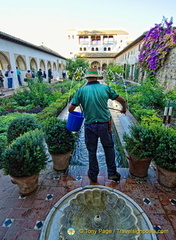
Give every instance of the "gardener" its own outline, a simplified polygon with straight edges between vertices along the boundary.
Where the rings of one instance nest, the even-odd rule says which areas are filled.
[[[116,171],[115,156],[114,143],[112,138],[111,125],[111,118],[109,110],[107,104],[109,99],[118,101],[122,106],[121,113],[126,113],[126,103],[125,99],[121,97],[112,89],[109,86],[101,84],[97,81],[99,76],[96,68],[91,68],[87,70],[86,77],[88,81],[86,85],[77,90],[76,94],[74,96],[71,104],[69,107],[69,112],[72,112],[79,104],[83,109],[85,120],[85,141],[86,145],[89,155],[89,165],[88,176],[92,182],[97,182],[97,177],[99,173],[99,168],[96,153],[97,152],[98,138],[100,138],[102,145],[104,149],[107,167],[108,173],[108,179],[116,181],[116,182],[120,180],[120,174]]]

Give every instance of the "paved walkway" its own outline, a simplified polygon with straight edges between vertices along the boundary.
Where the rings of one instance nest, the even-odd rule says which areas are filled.
[[[106,169],[101,169],[98,179],[98,183],[91,183],[87,176],[87,167],[79,167],[73,166],[69,168],[69,171],[67,175],[59,174],[52,169],[52,165],[46,170],[41,172],[39,186],[37,191],[30,195],[25,197],[19,194],[17,186],[12,184],[10,176],[4,176],[0,171],[0,240],[37,240],[43,225],[43,222],[50,210],[59,200],[62,197],[67,193],[81,186],[94,185],[104,185],[119,190],[135,200],[148,216],[152,223],[155,230],[167,230],[169,233],[162,234],[158,234],[158,240],[172,240],[176,239],[176,192],[172,190],[168,190],[162,187],[157,183],[154,169],[149,169],[149,177],[144,181],[139,181],[128,176],[128,168],[122,168],[118,169],[122,176],[120,183],[116,183],[107,179]]]
[[[88,166],[84,167],[70,166],[67,174],[59,173],[53,170],[52,164],[48,164],[46,171],[41,171],[40,175],[39,186],[37,191],[28,196],[21,196],[16,185],[12,184],[10,176],[4,176],[2,171],[0,171],[0,240],[37,240],[39,236],[45,219],[51,208],[67,193],[79,187],[90,185],[101,185],[110,187],[119,190],[135,200],[148,216],[155,230],[166,230],[167,233],[157,235],[158,240],[172,240],[176,239],[176,190],[167,189],[161,186],[157,183],[155,171],[153,167],[150,168],[148,178],[143,180],[133,178],[129,175],[128,168],[119,168],[117,172],[120,172],[122,177],[120,183],[116,183],[107,179],[107,174],[106,167],[101,168],[97,184],[93,183],[88,179],[87,174]],[[128,130],[128,124],[134,120],[129,112],[125,117],[121,115],[117,117],[117,113],[113,110],[112,115],[114,115],[114,122],[122,137],[123,132]]]

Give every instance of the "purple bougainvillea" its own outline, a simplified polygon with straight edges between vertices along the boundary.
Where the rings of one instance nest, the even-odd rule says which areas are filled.
[[[158,69],[163,66],[165,60],[167,55],[172,48],[176,47],[176,28],[172,26],[173,23],[172,18],[168,22],[166,18],[164,18],[161,24],[155,24],[155,27],[151,28],[145,35],[142,46],[139,56],[139,67],[142,71],[146,71],[151,74],[155,75]]]

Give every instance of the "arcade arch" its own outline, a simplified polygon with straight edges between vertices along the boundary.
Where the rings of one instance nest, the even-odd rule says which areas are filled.
[[[41,68],[43,72],[45,69],[45,64],[43,60],[41,60],[40,63],[40,70]]]
[[[30,69],[33,70],[37,70],[37,64],[35,59],[33,57],[30,61]]]
[[[102,70],[104,71],[106,69],[107,65],[108,64],[104,63],[102,65]]]
[[[51,64],[50,60],[49,62],[48,60],[47,67],[48,69],[52,69]]]
[[[0,52],[0,69],[2,70],[7,68],[7,67],[10,63],[6,55],[2,52]]]
[[[56,71],[57,70],[56,65],[56,63],[54,63],[53,66],[53,70]]]
[[[26,70],[26,64],[22,56],[18,55],[20,56],[17,56],[16,61],[16,65],[18,68],[18,69],[22,70]]]
[[[95,61],[91,63],[91,67],[95,68],[100,69],[100,63],[97,61]]]

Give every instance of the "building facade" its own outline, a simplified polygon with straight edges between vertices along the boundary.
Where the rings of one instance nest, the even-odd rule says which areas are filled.
[[[88,61],[91,67],[97,67],[100,71],[105,69],[108,64],[112,62],[114,62],[114,58],[116,54],[122,50],[123,48],[127,46],[128,38],[128,33],[122,30],[94,30],[90,31],[86,30],[82,31],[70,30],[68,33],[68,37],[70,52],[70,58],[73,58],[75,56],[81,57],[85,57]]]
[[[24,79],[26,74],[27,70],[34,70],[35,72],[39,70],[45,71],[47,75],[49,69],[51,69],[53,75],[53,79],[57,79],[62,78],[62,71],[66,65],[66,58],[51,50],[44,46],[37,46],[3,32],[0,32],[0,69],[4,75],[8,65],[10,65],[13,72],[13,88],[19,87],[16,71],[16,66],[21,72],[22,85],[25,85]],[[5,76],[4,87],[7,88],[7,79]],[[47,76],[45,80],[47,81]]]
[[[145,75],[141,73],[137,66],[138,66],[138,58],[143,41],[143,40],[145,36],[144,34],[140,36],[116,55],[114,60],[116,64],[122,66],[125,71],[128,66],[129,70],[129,74],[128,78],[129,80],[138,81],[143,80],[145,79]],[[156,76],[159,82],[159,84],[163,86],[168,90],[174,89],[176,86],[176,48],[173,48],[168,54],[165,61],[164,65],[157,71]]]

